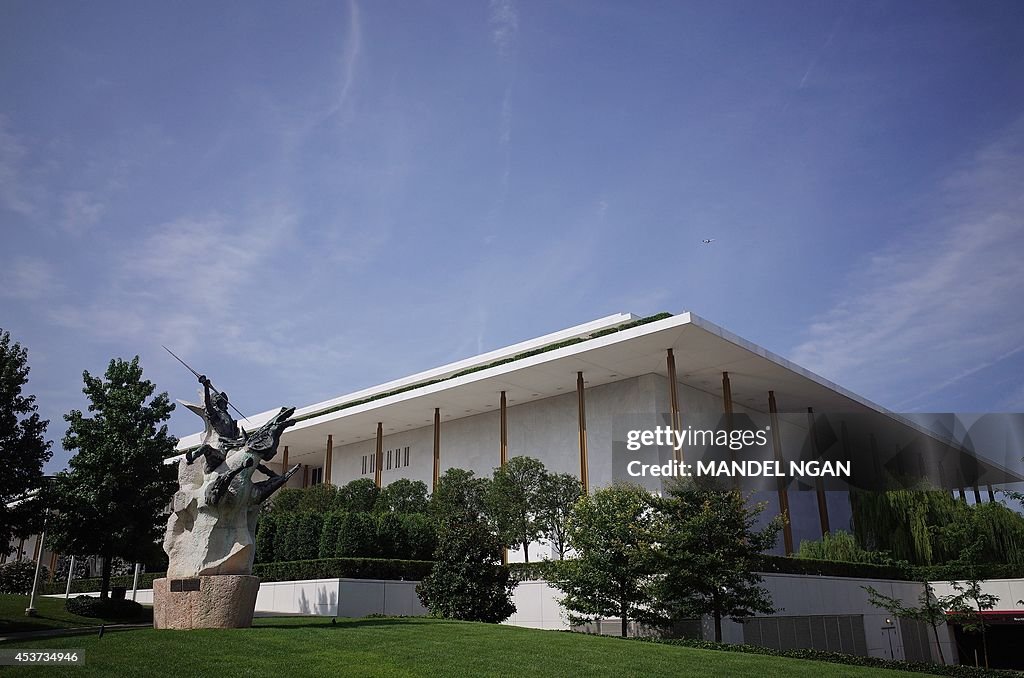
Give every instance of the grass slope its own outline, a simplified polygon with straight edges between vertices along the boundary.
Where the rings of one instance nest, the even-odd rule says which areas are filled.
[[[888,676],[905,678],[907,674],[807,661],[684,648],[505,626],[416,618],[339,619],[336,626],[325,618],[292,617],[257,619],[255,628],[242,630],[156,631],[148,629],[110,633],[100,639],[94,635],[16,643],[19,648],[80,649],[85,651],[86,666],[38,669],[31,667],[6,668],[7,675],[88,676],[155,676],[231,678],[237,676],[349,676],[445,678],[451,676],[584,676],[588,678],[634,676],[750,676],[755,677]]]
[[[97,626],[101,624],[122,623],[117,620],[83,617],[67,612],[64,607],[64,598],[45,598],[37,595],[35,604],[38,614],[34,617],[26,617],[24,611],[28,606],[30,597],[22,595],[0,594],[0,636],[16,632],[45,630],[47,629]]]

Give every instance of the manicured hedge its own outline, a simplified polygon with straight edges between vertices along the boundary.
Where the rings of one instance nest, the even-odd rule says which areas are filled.
[[[70,593],[87,593],[100,591],[101,578],[84,578],[82,579],[73,579]],[[64,594],[68,580],[64,579],[45,584],[41,584],[40,588],[44,594]],[[138,589],[151,589],[153,580],[164,577],[166,573],[160,572],[158,573],[140,573]],[[110,588],[117,586],[128,588],[129,596],[133,586],[134,575],[127,575],[110,578]]]
[[[922,566],[912,568],[913,578],[922,581],[926,579],[930,581],[947,581],[962,580],[970,578],[985,579],[1011,579],[1024,578],[1024,565],[1016,564],[980,564],[974,566],[972,570],[967,572],[963,566],[945,565]]]
[[[774,573],[827,576],[863,578],[889,580],[915,580],[912,568],[901,565],[881,565],[868,563],[816,560],[812,559],[763,555],[758,571],[764,573]]]
[[[299,512],[272,513],[260,517],[256,539],[256,562],[263,563],[331,558],[367,558],[425,560],[432,558],[436,542],[435,525],[426,514],[407,514],[334,511],[326,514],[308,511]]]
[[[1024,673],[1016,671],[987,669],[964,665],[944,665],[925,662],[913,662],[895,661],[874,657],[868,657],[810,649],[800,649],[780,650],[753,645],[720,643],[693,639],[674,639],[651,637],[636,637],[627,640],[637,642],[649,642],[701,649],[736,652],[819,661],[846,665],[895,670],[961,678],[1022,677]]]
[[[311,560],[265,563],[255,564],[253,573],[263,581],[295,581],[299,580],[341,578],[407,580],[419,581],[430,572],[433,566],[433,561],[376,559],[368,558],[329,558]]]

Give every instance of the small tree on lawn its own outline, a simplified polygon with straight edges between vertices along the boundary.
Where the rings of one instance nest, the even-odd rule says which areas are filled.
[[[17,342],[12,342],[8,332],[0,330],[0,468],[4,469],[0,475],[0,554],[6,555],[12,537],[25,537],[33,531],[32,519],[40,513],[30,502],[15,502],[41,486],[43,465],[51,458],[50,443],[43,438],[49,421],[39,418],[34,396],[23,394],[22,390],[28,380],[27,351]]]
[[[987,628],[989,624],[983,612],[994,609],[999,600],[998,596],[983,592],[982,587],[982,582],[976,579],[969,579],[963,582],[954,581],[949,583],[956,593],[943,599],[942,603],[949,611],[953,621],[958,624],[967,632],[981,634],[985,667],[989,669],[989,661],[987,651]]]
[[[869,594],[869,603],[874,606],[889,611],[894,617],[923,622],[929,625],[932,629],[941,664],[945,664],[944,656],[938,634],[938,629],[947,623],[947,615],[942,601],[935,596],[934,589],[929,581],[924,581],[922,591],[919,597],[919,604],[915,606],[907,605],[897,598],[886,596],[870,586],[862,587]]]
[[[758,613],[769,614],[774,612],[769,592],[762,586],[762,578],[755,571],[761,554],[774,546],[783,524],[779,516],[761,529],[755,529],[757,517],[764,508],[763,504],[750,507],[742,493],[737,490],[701,489],[688,481],[669,484],[665,497],[649,497],[649,502],[660,514],[657,533],[658,546],[654,553],[654,565],[659,575],[654,588],[657,603],[651,608],[651,623],[669,624],[704,614],[713,616],[716,642],[722,641],[722,621],[724,617],[739,618]]]
[[[155,384],[142,378],[143,372],[137,356],[131,361],[112,359],[102,379],[83,372],[85,394],[89,400],[90,417],[75,409],[64,417],[69,426],[63,441],[64,449],[77,452],[69,461],[69,469],[57,475],[53,484],[55,515],[51,518],[54,543],[57,549],[71,553],[100,555],[103,560],[100,597],[107,598],[113,559],[118,556],[133,562],[146,560],[157,550],[165,519],[164,511],[176,487],[176,465],[163,463],[175,450],[176,439],[168,433],[165,423],[174,407],[164,392],[153,397]]]
[[[488,495],[488,507],[496,526],[499,539],[508,547],[522,546],[525,562],[529,562],[528,551],[529,544],[542,535],[542,529],[536,518],[536,509],[539,502],[539,493],[543,479],[547,474],[544,466],[538,459],[522,456],[516,456],[507,461],[505,465],[495,469]]]
[[[550,474],[543,476],[536,503],[537,509],[537,522],[543,534],[554,546],[560,560],[564,559],[568,544],[568,523],[573,507],[582,495],[582,487],[578,478],[570,473]]]
[[[619,617],[621,621],[621,636],[627,636],[628,622],[653,603],[650,587],[651,564],[650,553],[654,515],[647,500],[647,492],[640,487],[629,485],[616,485],[583,497],[576,503],[568,524],[569,543],[578,553],[577,559],[566,561],[566,567],[559,570],[560,580],[555,584],[564,594],[561,604],[568,610],[572,623],[584,623],[600,617]]]
[[[516,583],[511,579],[508,569],[500,564],[501,542],[487,521],[484,508],[488,484],[486,479],[475,478],[472,472],[450,468],[442,477],[432,498],[431,513],[437,523],[438,539],[432,572],[417,586],[417,595],[433,615],[446,618],[497,623],[506,619],[516,611],[510,595]]]

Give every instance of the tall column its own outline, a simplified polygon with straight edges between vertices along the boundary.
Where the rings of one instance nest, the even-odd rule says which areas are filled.
[[[433,476],[432,493],[436,490],[439,478],[440,468],[440,413],[439,408],[435,408],[434,413],[433,446]]]
[[[791,516],[788,497],[788,490],[782,477],[777,477],[777,486],[779,509],[785,520],[783,531],[785,555],[790,556],[794,551],[793,535],[791,523]],[[774,391],[769,390],[768,398],[774,457],[780,468],[783,463],[781,436],[781,429],[779,424],[776,399]]]
[[[583,486],[583,492],[585,495],[590,493],[590,461],[587,454],[587,398],[584,393],[583,372],[577,372],[577,403],[579,410],[580,432],[580,482]]]
[[[331,483],[333,448],[333,435],[328,433],[327,440],[327,445],[325,461],[323,482],[329,486]]]
[[[589,478],[586,425],[585,398],[584,381],[583,372],[579,371],[577,375],[578,415],[579,439],[580,467],[580,479],[584,495],[589,493]]]
[[[994,492],[991,484],[987,484],[989,485],[986,485],[989,501],[990,502],[994,502],[995,500]]]
[[[382,422],[378,422],[376,434],[376,458],[375,481],[376,486],[380,488],[382,484],[381,476],[383,461],[383,433]]]
[[[303,474],[302,487],[304,488],[308,487],[309,477],[309,465],[303,465]]]
[[[671,423],[673,431],[679,431],[681,427],[679,402],[678,397],[677,376],[676,367],[673,349],[669,348],[667,351],[667,370],[669,383],[669,387],[671,418]],[[682,448],[674,451],[674,456],[676,461],[683,461],[683,455]]]
[[[823,537],[830,532],[829,518],[826,498],[821,477],[816,477],[815,482],[816,494],[821,532]],[[808,433],[812,448],[814,458],[819,459],[820,455],[816,436],[815,421],[812,407],[807,407],[809,429]]]
[[[727,429],[731,432],[733,425],[733,405],[729,372],[723,371],[722,376],[723,405],[726,418],[726,423]]]
[[[505,467],[507,460],[507,409],[506,392],[501,390],[500,395],[500,466]]]

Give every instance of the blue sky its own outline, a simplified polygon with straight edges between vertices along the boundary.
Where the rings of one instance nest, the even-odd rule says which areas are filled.
[[[31,388],[58,441],[64,412],[83,405],[80,371],[101,372],[110,357],[140,354],[147,376],[178,399],[194,395],[194,379],[159,349],[165,343],[212,376],[246,412],[310,403],[615,312],[693,311],[892,409],[908,411],[1021,411],[1024,407],[1024,5],[1018,2],[640,2],[43,3],[6,1],[0,9],[0,325],[30,350]],[[195,430],[195,417],[179,407],[171,430],[182,436]],[[52,469],[67,462],[57,443]]]

